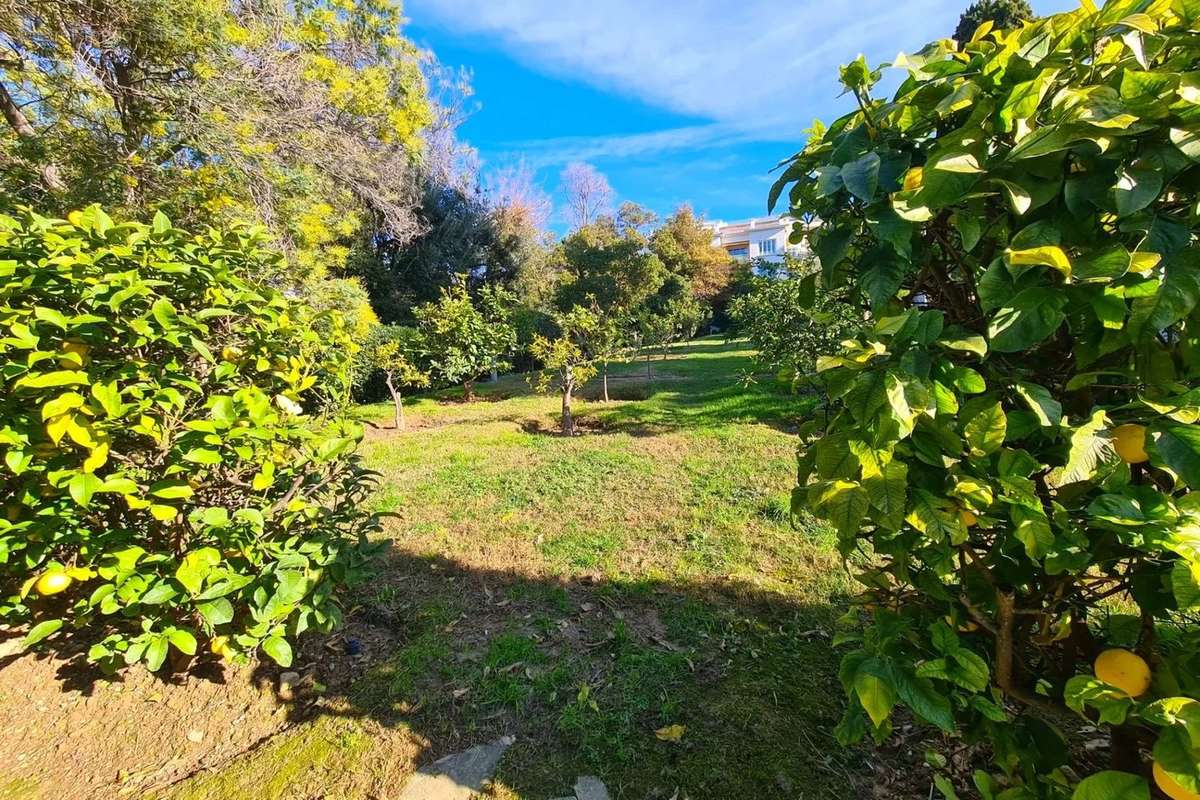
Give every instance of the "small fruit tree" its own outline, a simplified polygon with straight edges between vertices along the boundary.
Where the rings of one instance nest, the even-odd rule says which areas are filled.
[[[292,662],[290,639],[308,629],[328,630],[339,621],[336,589],[357,575],[367,554],[364,537],[378,525],[359,509],[372,480],[352,454],[361,431],[330,416],[347,397],[352,346],[337,315],[324,317],[245,277],[269,273],[278,256],[262,250],[259,235],[243,229],[192,237],[158,214],[152,225],[116,224],[96,206],[62,219],[0,217],[0,621],[29,625],[27,644],[64,642],[69,634],[91,646],[87,657],[107,668],[140,662],[157,671],[173,650],[189,656],[203,639],[219,654],[240,658],[260,648],[282,666]]]
[[[532,378],[534,388],[540,392],[558,391],[561,396],[561,433],[565,436],[575,436],[576,430],[572,405],[575,392],[597,373],[594,359],[588,352],[588,339],[598,331],[604,331],[606,327],[601,315],[596,311],[580,306],[576,306],[567,313],[556,315],[555,322],[561,334],[553,340],[539,334],[534,337],[530,349],[532,357],[544,365]]]
[[[835,351],[839,343],[862,322],[863,315],[859,307],[843,301],[834,294],[816,291],[815,266],[792,261],[789,265],[793,270],[785,276],[763,277],[752,275],[745,281],[748,291],[734,298],[729,304],[728,313],[732,323],[731,334],[747,337],[757,353],[756,360],[760,366],[776,371],[784,381],[796,382],[808,377],[814,369],[817,357]]]
[[[818,123],[773,190],[772,203],[785,191],[798,218],[822,262],[821,292],[850,287],[872,311],[874,324],[816,365],[834,400],[802,450],[794,506],[829,519],[866,590],[861,600],[872,620],[840,670],[851,704],[836,733],[842,741],[888,736],[896,704],[947,733],[989,745],[1002,776],[976,774],[983,797],[1064,797],[1071,794],[1067,751],[1054,714],[1065,704],[1112,731],[1111,770],[1084,770],[1075,798],[1148,798],[1151,769],[1138,754],[1152,750],[1158,785],[1182,798],[1200,790],[1200,630],[1200,425],[1200,250],[1195,241],[1200,190],[1200,5],[1190,0],[1115,0],[1002,31],[983,26],[969,42],[942,41],[896,62],[909,73],[890,101],[871,94],[878,75],[861,59],[843,68],[841,78],[858,108],[826,128]]]
[[[405,427],[402,391],[406,386],[427,387],[430,383],[429,372],[421,366],[423,339],[417,329],[396,325],[380,325],[372,332],[367,358],[369,367],[382,373],[385,385],[393,401],[394,409],[394,428],[402,431]]]
[[[512,322],[514,299],[508,291],[496,286],[486,286],[480,289],[478,304],[464,286],[458,285],[443,290],[438,301],[425,304],[415,309],[418,331],[424,343],[434,376],[448,384],[463,384],[465,400],[474,400],[474,383],[486,371],[509,368],[507,360],[516,345],[516,330]]]

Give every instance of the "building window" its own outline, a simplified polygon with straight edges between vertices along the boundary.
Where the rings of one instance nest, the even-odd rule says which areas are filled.
[[[759,243],[759,249],[760,255],[772,255],[776,253],[776,243],[774,239],[767,239],[769,240],[764,240]]]
[[[749,246],[748,245],[741,245],[729,248],[728,251],[731,256],[736,257],[745,257],[749,255]]]

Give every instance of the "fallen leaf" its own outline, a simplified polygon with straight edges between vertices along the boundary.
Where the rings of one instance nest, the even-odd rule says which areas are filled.
[[[682,738],[686,730],[686,726],[678,724],[674,724],[659,729],[655,731],[655,735],[659,740],[671,742],[679,742]]]

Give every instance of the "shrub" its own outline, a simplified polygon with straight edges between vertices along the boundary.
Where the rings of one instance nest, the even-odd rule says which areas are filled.
[[[864,315],[853,306],[828,293],[817,293],[813,274],[775,277],[750,277],[745,281],[748,291],[734,298],[729,307],[729,315],[733,323],[732,335],[747,337],[757,352],[756,360],[761,366],[776,372],[789,382],[800,381],[814,371],[817,357],[835,351],[841,341],[861,324]]]
[[[202,639],[218,654],[241,658],[259,648],[283,666],[293,658],[289,639],[308,629],[328,630],[339,621],[336,589],[357,575],[367,554],[365,538],[377,521],[358,511],[371,479],[352,454],[360,431],[319,413],[342,403],[348,391],[348,355],[353,349],[338,315],[319,315],[244,276],[268,273],[277,256],[260,249],[259,234],[243,229],[191,237],[157,214],[152,225],[115,224],[96,206],[63,220],[0,217],[0,452],[4,453],[0,489],[0,620],[31,625],[26,644],[68,642],[67,631],[91,645],[87,658],[109,669],[140,662],[157,671],[172,649],[191,656]]]
[[[475,380],[488,371],[507,369],[509,364],[506,360],[516,345],[516,332],[511,321],[515,299],[502,287],[486,286],[481,289],[478,304],[463,285],[443,289],[439,301],[416,307],[417,328],[425,346],[433,375],[447,384],[463,383],[465,399],[473,400]]]
[[[823,222],[809,235],[822,263],[824,292],[847,286],[871,303],[876,321],[855,342],[817,363],[834,401],[827,422],[802,453],[794,509],[811,508],[836,525],[844,554],[858,553],[870,624],[842,664],[841,678],[852,703],[836,733],[842,741],[889,735],[894,705],[969,743],[987,742],[1004,776],[976,775],[983,797],[1066,797],[1072,792],[1067,749],[1055,722],[1066,704],[1112,732],[1112,769],[1084,777],[1075,797],[1148,797],[1149,764],[1141,763],[1139,748],[1153,749],[1156,774],[1192,792],[1200,791],[1200,660],[1195,612],[1200,606],[1200,343],[1200,252],[1195,241],[1200,165],[1200,44],[1197,3],[1115,0],[956,45],[946,40],[896,62],[909,73],[890,102],[870,95],[877,76],[861,58],[841,71],[858,109],[812,135],[772,192],[788,190],[793,215]],[[1090,666],[1099,653],[1121,645],[1136,652],[1109,654]]]

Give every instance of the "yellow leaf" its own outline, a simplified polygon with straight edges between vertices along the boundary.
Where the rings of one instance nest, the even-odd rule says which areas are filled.
[[[53,418],[46,423],[46,433],[55,444],[61,443],[60,442],[67,431],[68,426],[71,422],[72,414],[69,412]]]
[[[108,460],[109,447],[107,443],[101,442],[94,448],[84,462],[82,468],[84,472],[90,473],[103,466]]]
[[[920,188],[923,184],[923,167],[911,167],[905,174],[903,181],[903,191],[909,191]]]
[[[1005,261],[1010,266],[1048,266],[1059,271],[1066,277],[1070,277],[1072,269],[1070,260],[1066,253],[1059,246],[1047,245],[1023,250],[1008,250],[1005,254]]]
[[[654,732],[656,736],[659,740],[671,742],[680,742],[686,730],[686,726],[678,724],[674,724],[659,729]]]
[[[176,516],[178,512],[176,508],[172,506],[157,504],[151,504],[150,511],[154,518],[162,522],[168,522],[173,520]]]
[[[66,431],[68,435],[75,443],[87,448],[93,449],[99,446],[92,434],[92,430],[91,425],[87,423],[86,418],[79,415],[68,415],[69,419],[67,424]]]
[[[1130,271],[1137,273],[1145,273],[1157,265],[1161,259],[1161,255],[1153,252],[1135,252],[1131,254],[1131,266]]]

